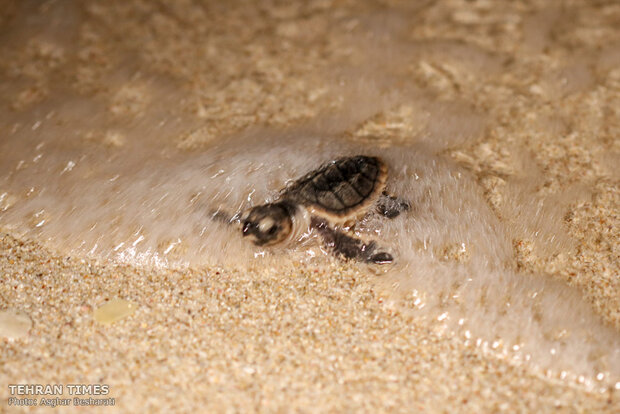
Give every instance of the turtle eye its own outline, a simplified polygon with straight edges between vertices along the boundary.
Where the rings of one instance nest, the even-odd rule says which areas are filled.
[[[268,234],[270,235],[274,235],[276,232],[278,228],[275,224],[274,226],[273,226],[268,230]]]
[[[267,233],[269,234],[272,228],[277,226],[276,225],[276,224],[272,218],[268,217],[261,219],[258,224],[258,228],[261,233]]]

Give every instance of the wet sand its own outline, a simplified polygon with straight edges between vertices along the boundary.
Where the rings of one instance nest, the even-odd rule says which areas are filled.
[[[138,148],[195,153],[253,128],[277,129],[302,127],[337,132],[344,142],[382,147],[409,143],[427,135],[435,139],[424,143],[470,173],[497,220],[514,221],[512,270],[560,281],[577,289],[604,323],[620,330],[619,185],[620,75],[620,7],[613,3],[566,2],[556,8],[546,8],[546,2],[446,2],[411,6],[376,3],[335,4],[319,1],[296,5],[212,4],[208,3],[74,2],[49,3],[8,1],[0,16],[0,55],[1,151],[16,164],[28,153],[24,168],[37,169],[36,146],[45,140],[54,150],[110,156]],[[614,385],[593,387],[544,375],[526,362],[516,363],[419,317],[411,300],[397,303],[381,278],[363,266],[326,259],[315,264],[288,263],[243,268],[200,266],[175,270],[83,257],[2,221],[0,245],[0,311],[5,311],[0,342],[0,395],[3,411],[18,412],[30,409],[8,406],[9,384],[108,384],[118,412],[272,412],[276,411],[479,412],[615,412],[620,392]],[[568,253],[558,252],[518,226],[528,218],[510,209],[514,201],[533,194],[562,200],[561,220]],[[96,310],[118,298],[130,302],[132,311],[109,324]],[[27,195],[10,193],[10,180],[0,181],[0,210],[9,215]],[[443,260],[459,262],[459,251],[446,250]],[[57,129],[38,128],[47,118]],[[20,316],[10,332],[5,321]],[[72,405],[61,412],[79,411]],[[161,117],[166,125],[153,127]]]

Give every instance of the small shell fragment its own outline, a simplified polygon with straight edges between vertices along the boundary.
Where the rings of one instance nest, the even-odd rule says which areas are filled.
[[[12,309],[8,309],[0,311],[0,337],[11,339],[16,339],[27,335],[32,326],[32,321],[29,316],[19,311]]]
[[[105,325],[111,324],[134,313],[137,307],[134,303],[121,299],[116,298],[95,309],[93,313],[94,320]]]

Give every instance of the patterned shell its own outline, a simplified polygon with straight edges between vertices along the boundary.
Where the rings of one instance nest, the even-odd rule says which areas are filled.
[[[365,212],[368,206],[374,203],[383,190],[387,176],[387,169],[384,163],[377,157],[360,156],[353,156],[330,161],[296,181],[284,190],[280,198],[292,201],[311,208],[313,212],[338,220],[347,219]]]

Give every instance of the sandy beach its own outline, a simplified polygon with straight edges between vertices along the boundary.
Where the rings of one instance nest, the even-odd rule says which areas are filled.
[[[620,4],[613,1],[458,1],[427,2],[369,1],[250,2],[184,1],[4,1],[0,16],[0,412],[59,412],[618,412],[620,405],[618,345],[620,336]],[[391,163],[391,188],[412,200],[412,210],[392,224],[369,220],[360,229],[376,236],[398,254],[396,266],[380,268],[332,257],[316,245],[264,252],[248,245],[231,226],[208,222],[213,200],[233,213],[274,197],[280,187],[325,157],[357,150],[376,152]],[[61,392],[17,392],[19,384],[63,385]],[[106,385],[80,391],[70,385]],[[461,332],[461,319],[474,328]]]

